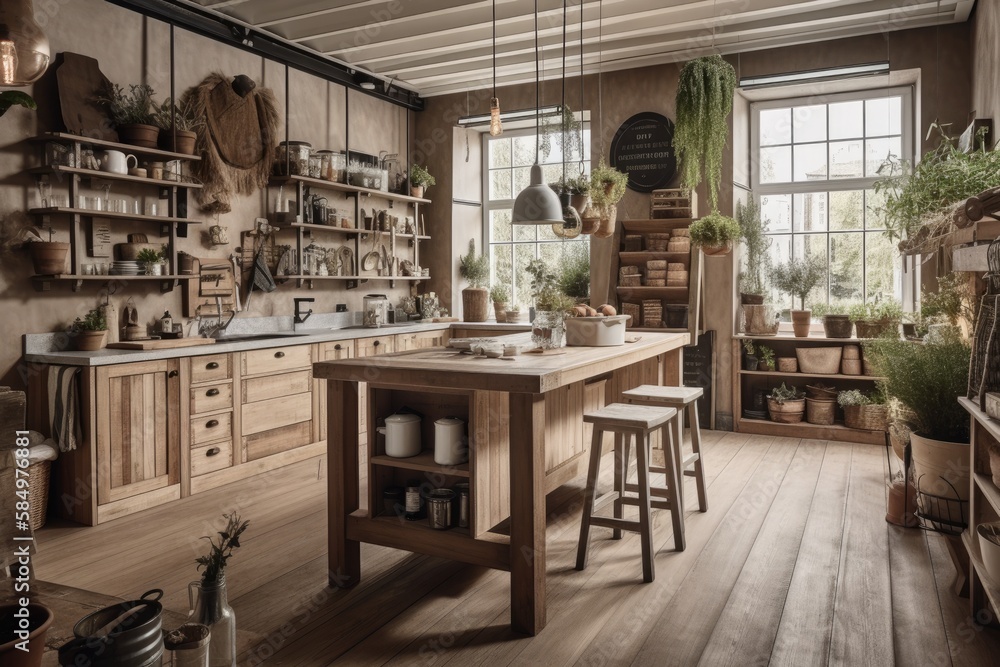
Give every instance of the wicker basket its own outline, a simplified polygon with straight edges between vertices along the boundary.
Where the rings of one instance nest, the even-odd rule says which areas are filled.
[[[845,419],[845,423],[848,428],[875,431],[886,431],[888,418],[888,406],[879,404],[855,406],[844,406]]]
[[[769,414],[772,421],[779,423],[798,423],[802,421],[805,411],[805,399],[798,399],[788,400],[780,404],[774,400],[768,397],[767,401]]]
[[[44,526],[46,519],[51,471],[51,461],[45,460],[26,467],[29,493],[29,517],[32,530],[37,530]]]
[[[806,397],[806,422],[818,425],[832,425],[834,421],[837,404],[835,400],[822,400]]]

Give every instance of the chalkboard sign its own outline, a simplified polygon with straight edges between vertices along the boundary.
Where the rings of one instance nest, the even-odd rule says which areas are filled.
[[[714,349],[715,331],[706,331],[698,337],[697,345],[690,345],[683,348],[683,385],[690,387],[701,387],[704,391],[703,397],[699,400],[698,407],[700,426],[707,429],[714,428],[714,408],[713,381],[715,373],[715,353]]]
[[[623,123],[616,133],[612,141],[610,158],[612,167],[628,174],[628,188],[638,192],[647,192],[664,187],[669,184],[676,171],[677,164],[673,146],[674,123],[663,115],[653,112],[642,112],[631,117]]]

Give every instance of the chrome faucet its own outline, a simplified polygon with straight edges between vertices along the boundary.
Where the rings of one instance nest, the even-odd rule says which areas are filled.
[[[303,324],[313,312],[311,308],[303,313],[301,309],[301,303],[311,303],[316,300],[313,298],[294,298],[294,324],[297,325]]]

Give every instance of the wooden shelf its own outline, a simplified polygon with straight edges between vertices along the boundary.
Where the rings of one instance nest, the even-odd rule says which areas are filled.
[[[886,379],[882,377],[860,375],[828,374],[821,374],[797,372],[765,371],[753,371],[740,369],[739,373],[742,375],[755,376],[796,376],[806,378],[820,378],[829,379],[852,380],[875,381]]]
[[[636,233],[653,233],[669,231],[673,229],[684,228],[688,227],[693,220],[689,218],[665,218],[663,219],[638,219],[620,220],[622,227],[625,232]]]
[[[85,177],[150,185],[156,185],[162,187],[175,187],[189,189],[202,189],[202,184],[140,177],[103,171],[62,166],[32,168],[29,173],[40,175],[48,175],[61,173],[79,175]]]
[[[962,532],[962,541],[969,555],[971,564],[974,568],[985,593],[994,610],[1000,609],[1000,582],[995,581],[986,570],[981,554],[978,534],[972,527]]]
[[[59,214],[78,215],[97,218],[104,218],[145,222],[167,223],[174,224],[192,224],[196,225],[203,224],[199,221],[185,218],[162,216],[139,215],[128,213],[123,213],[85,209],[60,207],[30,209],[28,214],[37,215],[46,215]]]
[[[342,280],[346,281],[353,280],[361,280],[366,278],[362,276],[337,276],[329,275],[325,276],[317,275],[274,275],[273,277],[275,281],[294,280]]]
[[[435,473],[468,478],[470,475],[468,463],[455,466],[443,466],[435,463],[433,451],[425,450],[413,457],[403,458],[398,458],[381,455],[373,456],[371,460],[374,465]]]
[[[57,132],[44,134],[31,138],[32,142],[40,143],[51,142],[61,143],[76,142],[90,146],[98,146],[103,148],[120,150],[126,153],[162,158],[172,160],[200,161],[202,157],[195,155],[141,147],[132,145],[85,137],[67,133]]]
[[[1000,442],[1000,423],[992,419],[981,410],[976,402],[964,397],[959,397],[958,401],[983,428],[987,430],[992,437],[998,442]]]
[[[308,223],[287,223],[287,228],[311,230],[352,235],[365,235],[373,233],[369,230],[352,228],[345,228],[328,225],[320,225]],[[279,228],[281,227],[279,222]]]
[[[990,475],[974,473],[973,477],[978,487],[987,501],[989,502],[995,512],[1000,516],[1000,489],[994,483]]]
[[[407,239],[426,240],[430,240],[432,237],[428,235],[418,235],[402,233],[397,233],[396,236],[397,239]]]
[[[430,204],[431,200],[357,186],[304,176],[293,175],[291,176],[275,176],[271,177],[271,183],[277,185],[284,185],[290,183],[302,183],[314,187],[342,192],[349,194],[358,194],[367,196],[378,197],[390,200],[411,203],[421,203]]]
[[[135,280],[156,281],[163,281],[196,279],[197,275],[134,275],[102,274],[98,275],[68,274],[55,274],[53,275],[34,275],[30,277],[34,280],[40,281],[76,280],[93,281],[101,281],[122,280],[131,281]]]
[[[737,420],[737,431],[751,434],[790,437],[800,437],[879,445],[885,445],[885,432],[854,429],[849,428],[841,424],[825,425],[812,424],[804,421],[798,423],[788,424],[765,420],[749,419],[740,416]]]
[[[779,333],[776,335],[758,335],[736,334],[734,339],[744,339],[768,341],[806,342],[807,343],[816,342],[850,344],[859,344],[873,339],[845,338],[830,338],[823,336],[796,337],[793,335],[785,333]]]
[[[690,251],[680,251],[676,252],[664,251],[621,251],[619,256],[623,264],[642,264],[648,261],[655,260],[664,260],[687,264],[690,256]]]
[[[686,298],[689,291],[689,287],[665,287],[640,286],[636,287],[616,287],[618,295],[626,300],[630,298],[647,299],[682,298]]]

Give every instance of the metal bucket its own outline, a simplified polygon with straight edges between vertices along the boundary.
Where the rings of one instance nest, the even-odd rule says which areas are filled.
[[[161,625],[162,606],[158,601],[163,595],[163,590],[155,589],[143,594],[139,600],[129,601],[101,609],[82,618],[74,627],[75,639],[59,648],[59,665],[89,664],[93,667],[159,667],[164,649]],[[96,634],[100,630],[113,623],[108,633]]]

